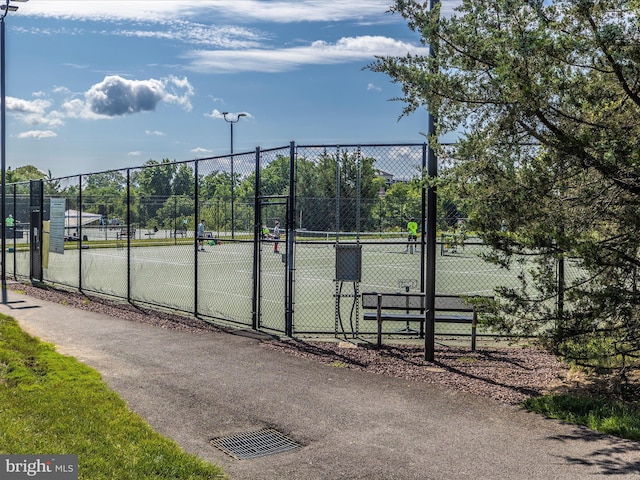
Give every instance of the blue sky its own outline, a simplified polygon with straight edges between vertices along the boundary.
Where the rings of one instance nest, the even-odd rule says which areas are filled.
[[[140,165],[149,160],[185,160],[228,154],[230,149],[230,127],[220,112],[246,113],[234,126],[234,153],[287,145],[292,140],[302,144],[322,144],[422,142],[427,123],[425,110],[398,120],[404,104],[389,100],[402,94],[399,86],[391,83],[388,76],[362,69],[380,55],[427,54],[427,50],[399,15],[388,14],[391,0],[29,0],[6,17],[7,167],[33,165],[55,177]],[[458,1],[443,1],[443,13],[450,12]]]

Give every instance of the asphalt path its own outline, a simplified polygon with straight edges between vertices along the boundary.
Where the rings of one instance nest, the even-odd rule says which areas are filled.
[[[266,348],[258,336],[211,332],[196,334],[146,325],[48,302],[8,290],[8,304],[0,304],[0,312],[15,317],[26,331],[57,346],[59,352],[73,356],[100,372],[110,388],[115,391],[158,432],[176,441],[187,451],[223,467],[232,479],[511,479],[585,479],[612,476],[617,479],[640,478],[640,443],[597,434],[490,400],[432,385],[321,364]],[[211,438],[236,434],[248,434],[266,428],[273,428],[302,447],[292,451],[242,460],[233,458],[212,445]]]

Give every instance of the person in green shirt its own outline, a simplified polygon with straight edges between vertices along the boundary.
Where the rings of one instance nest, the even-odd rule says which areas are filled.
[[[407,224],[408,236],[408,244],[406,250],[405,248],[405,253],[408,253],[410,249],[412,254],[414,250],[418,253],[417,244],[417,233],[418,225],[415,221],[413,217],[410,217]]]
[[[13,227],[15,223],[13,218],[11,214],[9,214],[9,215],[5,220],[5,225],[8,227]]]

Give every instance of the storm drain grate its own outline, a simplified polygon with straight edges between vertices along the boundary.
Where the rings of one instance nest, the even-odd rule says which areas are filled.
[[[236,434],[214,438],[210,441],[213,445],[227,454],[239,460],[250,459],[269,455],[282,453],[300,448],[302,446],[281,433],[273,429],[264,429],[258,431]]]

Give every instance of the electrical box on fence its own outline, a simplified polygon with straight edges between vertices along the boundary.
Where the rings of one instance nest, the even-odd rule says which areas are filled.
[[[336,281],[348,281],[359,282],[361,281],[362,259],[362,250],[361,245],[351,244],[335,244],[336,258]]]

